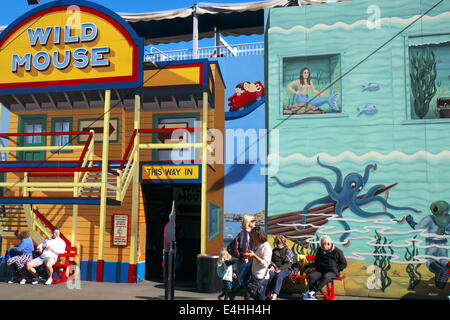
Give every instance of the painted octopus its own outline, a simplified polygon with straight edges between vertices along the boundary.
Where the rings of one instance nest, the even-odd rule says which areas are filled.
[[[366,194],[362,197],[358,199],[358,195],[367,183],[369,178],[370,171],[376,171],[377,164],[370,164],[366,166],[364,176],[354,172],[348,174],[344,179],[341,170],[335,167],[321,163],[317,156],[317,163],[323,167],[332,170],[336,175],[336,182],[334,187],[327,179],[320,177],[309,177],[287,184],[282,182],[276,177],[272,177],[282,186],[286,188],[290,188],[310,182],[319,182],[323,184],[328,192],[327,196],[320,198],[309,203],[305,206],[302,212],[302,224],[306,224],[306,215],[309,209],[317,205],[335,202],[335,214],[341,219],[343,211],[348,205],[350,210],[360,217],[367,218],[372,218],[385,215],[392,219],[398,221],[394,215],[388,212],[368,212],[361,209],[361,206],[377,201],[389,209],[396,210],[408,210],[417,213],[421,212],[411,207],[398,207],[390,204],[383,198],[375,194],[377,190],[385,187],[384,185],[378,184],[370,188]],[[339,239],[343,242],[349,235],[350,227],[347,222],[339,220],[339,222],[344,228],[346,232]]]

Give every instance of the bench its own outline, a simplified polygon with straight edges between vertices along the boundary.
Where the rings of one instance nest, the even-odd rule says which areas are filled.
[[[346,277],[340,276],[329,281],[326,285],[326,290],[321,290],[320,292],[324,297],[325,300],[334,300],[336,295],[335,296],[334,280],[342,280]],[[315,256],[306,256],[307,264],[305,265],[305,269],[309,268],[314,267],[314,264]],[[305,274],[300,275],[296,274],[293,272],[290,277],[292,279],[309,279],[309,275]]]
[[[77,248],[68,246],[64,253],[58,255],[58,261],[53,266],[53,273],[52,275],[53,283],[56,284],[67,282],[75,273],[75,263],[73,260],[77,253]]]

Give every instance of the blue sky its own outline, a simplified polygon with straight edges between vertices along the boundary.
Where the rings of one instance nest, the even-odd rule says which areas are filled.
[[[196,3],[203,1],[187,0],[170,0],[166,1],[144,0],[91,0],[94,2],[104,6],[116,12],[130,13],[151,12],[189,7]],[[0,26],[7,26],[26,12],[37,7],[39,5],[28,5],[26,0],[1,0],[0,21]],[[236,37],[227,37],[226,40],[231,43],[246,43],[263,41],[263,35],[257,35],[255,36],[243,36],[237,41],[232,38]],[[183,48],[191,48],[192,46],[188,41],[176,44],[157,46],[161,50],[170,50]],[[203,2],[212,3],[231,3],[256,2],[256,0],[208,0]],[[4,112],[0,124],[0,132],[6,130],[8,121],[9,121],[7,112]],[[204,39],[199,42],[199,47],[213,46],[213,39]],[[40,0],[40,5],[49,3],[56,0]]]

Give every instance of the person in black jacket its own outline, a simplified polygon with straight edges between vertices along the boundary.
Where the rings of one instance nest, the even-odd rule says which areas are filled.
[[[231,291],[230,295],[230,299],[233,300],[238,293],[242,291],[244,296],[244,300],[249,300],[249,296],[247,290],[247,284],[250,278],[251,274],[251,264],[250,260],[246,257],[245,253],[251,250],[251,251],[255,250],[255,245],[250,235],[251,230],[255,227],[255,223],[256,223],[254,215],[249,214],[245,214],[242,219],[242,231],[237,235],[236,240],[232,249],[232,256],[237,258],[238,262],[237,266],[238,272],[237,284],[235,288]]]
[[[304,294],[304,300],[316,300],[315,295],[316,292],[321,290],[329,281],[339,276],[341,271],[347,267],[347,262],[343,253],[340,249],[334,246],[330,237],[328,236],[323,236],[320,240],[320,246],[317,250],[315,258],[315,265],[316,271],[309,275],[309,291]]]

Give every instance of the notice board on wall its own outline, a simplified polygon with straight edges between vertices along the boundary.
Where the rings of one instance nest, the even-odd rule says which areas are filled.
[[[112,214],[112,246],[119,247],[127,247],[129,243],[129,214]]]

